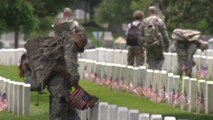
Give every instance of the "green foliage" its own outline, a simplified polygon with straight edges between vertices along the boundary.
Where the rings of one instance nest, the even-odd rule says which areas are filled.
[[[58,14],[59,11],[63,11],[64,6],[65,7],[69,7],[77,2],[77,0],[62,0],[64,1],[58,0],[25,0],[29,2],[30,2],[33,7],[34,7],[36,16],[40,18],[42,18],[48,16],[56,16],[54,15]]]
[[[7,28],[6,21],[7,20],[3,19],[6,15],[6,0],[1,0],[0,3],[0,35],[5,31],[6,31]]]
[[[147,15],[148,11],[148,8],[151,4],[152,6],[153,1],[151,0],[133,0],[131,4],[131,9],[135,10],[139,10],[138,9],[143,11],[145,15],[145,16],[149,16]]]
[[[28,32],[34,28],[35,27],[36,19],[34,16],[33,11],[34,11],[33,7],[29,3],[24,0],[10,0],[6,2],[6,14],[5,19],[8,26],[11,30],[18,31],[23,30],[24,32]]]
[[[213,28],[209,26],[213,26],[213,4],[211,4],[210,0],[178,0],[174,1],[170,0],[133,0],[131,6],[131,7],[133,10],[142,8],[141,9],[146,13],[147,13],[147,10],[150,5],[153,5],[157,3],[158,1],[160,4],[160,8],[162,11],[165,17],[166,24],[169,32],[171,32],[173,29],[178,28],[194,29],[202,31],[205,34],[209,34],[213,33]]]
[[[211,33],[213,32],[213,28],[211,27],[209,27],[213,25],[213,13],[212,15],[213,6],[210,1],[211,0],[180,0],[182,1],[161,0],[160,4],[164,14],[165,14],[167,26],[170,31],[176,28],[183,28],[194,29],[202,31],[204,33]]]
[[[101,23],[110,23],[112,25],[121,25],[121,23],[125,22],[129,22],[132,18],[132,13],[134,12],[130,9],[130,5],[132,0],[103,0],[99,5],[97,9],[96,8],[95,18],[96,22]]]

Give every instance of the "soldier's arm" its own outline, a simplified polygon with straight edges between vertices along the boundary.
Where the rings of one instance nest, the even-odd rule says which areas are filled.
[[[75,23],[75,27],[76,37],[76,41],[77,43],[79,48],[80,48],[84,47],[87,43],[87,36],[85,32],[84,27],[81,25],[76,21],[74,21]]]
[[[78,69],[78,65],[77,60],[78,62],[77,53],[78,55],[77,50],[77,46],[72,42],[67,42],[69,43],[65,43],[64,48],[65,46],[65,54],[64,56],[66,68],[68,73],[69,73],[70,77],[70,81],[73,85],[74,82],[74,84],[78,84],[79,78],[80,78],[79,76]]]
[[[169,39],[166,26],[164,22],[162,22],[162,26],[159,28],[161,28],[160,32],[161,30],[162,39],[163,37],[163,42],[165,50],[168,50],[169,46]]]

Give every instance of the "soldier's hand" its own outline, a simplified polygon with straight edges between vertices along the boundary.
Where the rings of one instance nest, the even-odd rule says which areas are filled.
[[[169,49],[167,48],[163,51],[168,52],[169,52]]]
[[[78,83],[78,81],[75,81],[71,80],[71,86],[72,86],[76,89],[80,87]]]
[[[78,34],[76,34],[75,37],[75,42],[78,48],[83,48],[85,43],[84,42],[83,38]]]

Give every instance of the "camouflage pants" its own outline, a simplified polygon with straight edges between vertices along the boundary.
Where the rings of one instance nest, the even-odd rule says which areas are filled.
[[[49,116],[50,120],[80,120],[80,119],[76,111],[71,109],[70,110],[68,99],[70,94],[70,90],[71,88],[70,83],[66,80],[60,75],[59,74],[50,78],[47,84],[49,93],[50,93],[50,103]]]
[[[129,65],[133,66],[134,64],[134,60],[136,62],[136,66],[142,66],[144,64],[144,60],[145,56],[144,58],[144,52],[143,48],[139,47],[130,47],[128,50],[128,59],[127,57],[128,65]]]
[[[193,56],[197,49],[197,44],[196,42],[180,41],[182,42],[177,42],[176,44],[176,48],[178,60],[178,74],[182,75],[184,70],[185,72],[186,70],[186,75],[191,76],[192,68],[194,65],[194,63]]]
[[[146,50],[146,54],[147,60],[146,60],[148,65],[148,69],[161,70],[163,65],[164,61],[163,49],[161,45],[155,45],[151,47],[147,47]]]

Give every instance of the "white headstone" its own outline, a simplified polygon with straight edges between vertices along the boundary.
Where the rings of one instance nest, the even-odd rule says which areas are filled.
[[[149,113],[140,113],[139,116],[139,120],[150,120],[150,116]]]
[[[160,71],[158,70],[154,70],[153,83],[153,88],[156,92],[158,90],[159,91],[160,87],[159,89],[160,85],[159,87],[160,79]]]
[[[160,87],[159,85],[160,89],[163,89],[165,86],[165,90],[167,90],[167,71],[163,70],[159,72],[161,73],[160,80]]]
[[[176,120],[176,118],[171,116],[166,116],[165,115],[164,120]]]
[[[152,114],[150,120],[163,120],[162,115],[158,114]]]
[[[107,120],[117,120],[118,115],[117,117],[118,113],[117,115],[118,112],[118,109],[116,105],[109,105],[109,115],[108,113],[109,117],[108,116],[109,119]]]
[[[23,95],[24,93],[23,98],[23,104],[24,102],[23,107],[23,115],[29,115],[30,113],[30,98],[31,98],[30,94],[31,90],[30,92],[31,85],[29,84],[24,84],[23,89]]]
[[[198,112],[201,113],[205,112],[205,107],[204,109],[205,104],[206,94],[206,81],[204,80],[198,80],[198,90],[199,96],[197,96],[201,98],[201,100],[203,100],[203,103],[199,105],[201,106],[198,106]]]
[[[139,111],[137,110],[129,110],[128,113],[128,120],[138,120],[139,115]]]
[[[18,105],[17,103],[17,110],[18,108],[17,113],[19,116],[23,115],[23,104],[24,104],[23,100],[24,94],[23,93],[23,89],[24,83],[18,83],[17,82],[18,86],[17,92],[18,91],[17,97],[18,97],[17,101]],[[28,97],[30,97],[29,95]]]
[[[189,110],[188,108],[189,112],[195,112],[196,110],[196,105],[195,101],[197,96],[197,79],[193,78],[191,78],[189,84],[189,100],[190,98]]]
[[[212,78],[213,70],[213,57],[207,57],[208,69],[208,79],[211,79]]]
[[[154,84],[153,83],[153,70],[151,69],[147,69],[146,81],[144,86],[147,88],[151,86],[150,85]]]
[[[139,72],[140,76],[139,77],[139,83],[137,83],[144,86],[146,81],[146,67],[144,66],[140,66],[139,69],[140,74]]]
[[[207,81],[206,84],[206,97],[205,104],[206,102],[205,107],[205,113],[208,114],[212,114],[213,112],[213,93],[212,95],[213,87],[213,81]]]
[[[133,83],[132,81],[133,85],[133,86],[137,86],[140,80],[139,81],[140,72],[138,67],[134,67],[133,69],[133,73],[132,73],[133,75],[132,79],[133,77]]]
[[[127,107],[118,107],[118,116],[117,120],[128,120],[128,111]]]
[[[14,84],[13,86],[14,82],[15,81],[10,81],[9,84],[9,88],[8,101],[8,111],[11,112],[13,111],[13,98],[14,100],[13,91]]]
[[[172,53],[172,71],[173,73],[177,73],[178,64],[177,53]]]
[[[109,114],[108,111],[108,103],[104,102],[102,102],[96,105],[91,109],[91,113],[89,114],[91,114],[90,119],[93,120],[108,120],[109,115],[107,114]]]
[[[172,104],[173,102],[172,98],[173,100],[173,96],[172,95],[174,94],[170,94],[173,92],[174,86],[173,87],[174,82],[173,84],[174,80],[173,81],[174,77],[173,73],[168,73],[167,86],[167,90],[166,90],[168,94],[168,99],[167,103]]]
[[[189,97],[189,79],[191,78],[184,76],[182,79],[182,93],[186,93],[187,100]],[[181,106],[182,111],[183,110],[187,110],[188,108],[188,104],[187,103],[183,103]]]

